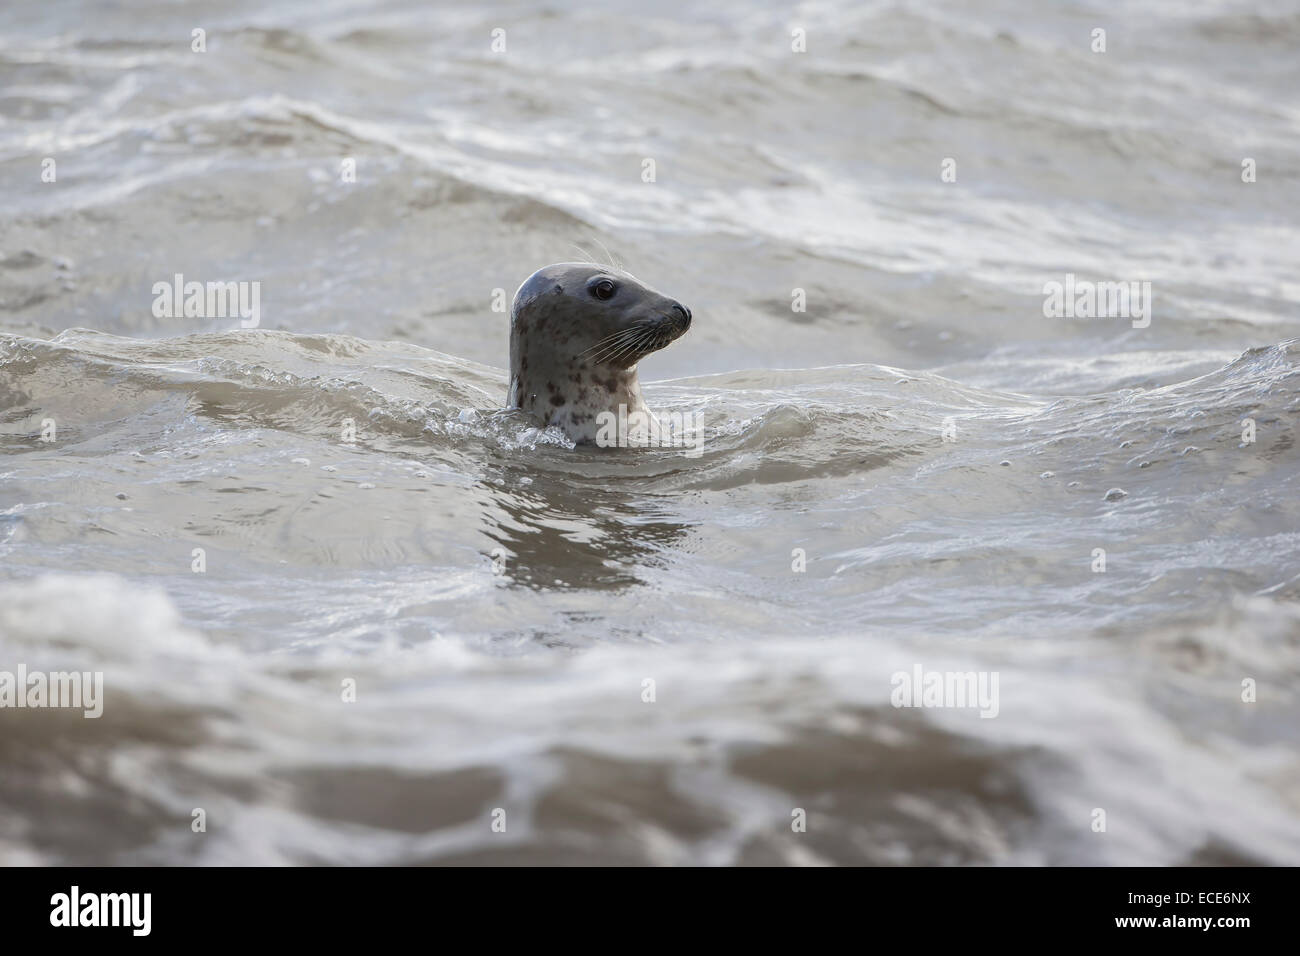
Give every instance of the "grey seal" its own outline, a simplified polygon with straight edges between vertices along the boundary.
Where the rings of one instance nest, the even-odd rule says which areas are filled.
[[[603,414],[642,414],[651,424],[655,421],[642,399],[637,373],[638,361],[682,336],[691,325],[692,312],[681,303],[649,288],[622,270],[589,263],[561,263],[544,266],[527,279],[516,292],[511,309],[509,407],[518,408],[547,424],[558,426],[576,443],[595,442]]]

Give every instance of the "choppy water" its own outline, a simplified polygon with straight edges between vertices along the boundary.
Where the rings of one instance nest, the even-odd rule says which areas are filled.
[[[50,2],[0,10],[0,669],[104,671],[105,715],[0,708],[0,862],[1084,863],[1300,862],[1300,292],[1298,19],[1289,3],[886,4],[563,6],[335,2],[122,7]],[[578,449],[504,411],[506,320],[491,304],[545,262],[576,258],[575,243],[599,259],[608,253],[695,312],[693,331],[640,368],[651,407],[703,415],[704,455]],[[1153,321],[1045,319],[1042,286],[1068,273],[1096,281],[1151,281]],[[152,286],[181,272],[188,280],[261,282],[261,328],[226,319],[154,317]],[[999,712],[890,706],[892,674],[925,670],[999,673]],[[792,28],[807,29],[807,53],[790,52]],[[1107,52],[1089,50],[1092,28],[1107,29]],[[342,159],[356,159],[357,182],[339,182]]]

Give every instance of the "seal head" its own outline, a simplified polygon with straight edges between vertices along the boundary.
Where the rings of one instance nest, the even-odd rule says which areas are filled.
[[[636,371],[640,359],[677,339],[691,326],[691,312],[684,305],[651,289],[623,271],[587,263],[563,263],[546,266],[527,279],[515,294],[511,314],[509,407],[519,408],[548,424],[559,426],[576,443],[594,441],[600,413],[640,412],[651,418],[642,399]]]

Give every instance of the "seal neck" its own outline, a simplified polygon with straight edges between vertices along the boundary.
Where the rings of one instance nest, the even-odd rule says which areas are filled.
[[[648,412],[641,394],[636,365],[625,369],[603,366],[590,366],[575,358],[569,362],[550,364],[540,368],[534,363],[513,362],[508,406],[520,409],[549,425],[558,426],[577,442],[594,441],[602,413],[630,415],[635,412]]]

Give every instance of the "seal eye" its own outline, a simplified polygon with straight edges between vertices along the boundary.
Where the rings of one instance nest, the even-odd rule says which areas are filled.
[[[615,294],[617,287],[615,283],[608,279],[602,279],[591,286],[590,291],[593,296],[601,300],[608,300]]]

